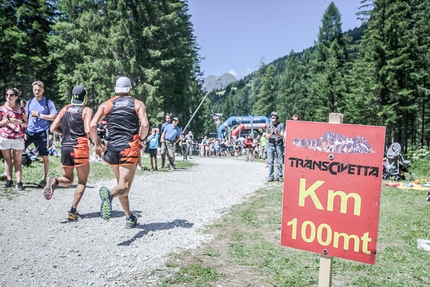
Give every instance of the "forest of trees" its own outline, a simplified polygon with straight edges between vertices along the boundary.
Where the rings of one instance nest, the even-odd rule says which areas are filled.
[[[266,115],[276,109],[284,121],[296,112],[303,120],[327,122],[329,112],[343,113],[345,123],[387,126],[387,144],[398,140],[406,149],[430,145],[430,114],[428,101],[430,97],[430,0],[361,0],[361,6],[357,13],[363,24],[355,34],[343,32],[341,14],[332,2],[323,14],[317,38],[313,46],[299,53],[288,51],[277,60],[268,64],[261,62],[260,69],[244,78],[231,84],[223,91],[212,91],[193,119],[189,127],[198,137],[217,129],[210,114],[222,113],[224,119],[236,115]],[[17,87],[25,98],[31,98],[31,84],[35,79],[45,82],[47,96],[53,99],[58,107],[69,102],[71,88],[77,84],[86,86],[90,96],[90,106],[96,109],[98,104],[113,95],[113,87],[116,77],[126,75],[132,79],[133,95],[146,103],[151,126],[162,124],[164,112],[170,112],[179,117],[183,126],[188,122],[204,96],[200,66],[199,46],[195,37],[186,0],[49,0],[0,0],[0,86],[4,91],[8,87]],[[280,26],[279,38],[283,36]]]
[[[132,80],[133,90],[132,95],[146,103],[150,125],[160,125],[166,112],[173,113],[185,125],[202,99],[199,49],[194,36],[187,2],[176,0],[145,1],[139,0],[106,0],[102,1],[70,0],[2,0],[0,6],[0,85],[4,91],[9,87],[17,87],[25,98],[32,98],[31,83],[37,79],[45,83],[45,94],[55,102],[58,108],[70,101],[71,91],[74,85],[83,85],[88,89],[91,108],[97,108],[98,104],[112,96],[115,79],[124,75]],[[211,111],[206,103],[196,115],[190,127],[195,133],[204,134],[203,127],[200,123],[209,117]]]
[[[323,14],[318,36],[313,46],[300,53],[293,51],[287,52],[286,57],[268,64],[262,63],[259,70],[228,86],[223,94],[214,92],[209,95],[215,112],[222,113],[224,118],[236,115],[267,115],[273,110],[277,110],[282,120],[290,119],[291,115],[297,113],[303,120],[327,122],[329,112],[344,113],[344,123],[387,126],[387,146],[393,141],[399,141],[407,150],[408,146],[415,148],[429,145],[430,141],[430,92],[430,0],[362,0],[360,9],[357,13],[363,24],[354,34],[342,32],[341,16],[335,4],[331,3]]]

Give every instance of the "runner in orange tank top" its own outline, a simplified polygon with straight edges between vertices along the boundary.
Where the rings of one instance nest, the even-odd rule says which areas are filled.
[[[130,79],[126,77],[121,77],[116,80],[115,89],[116,96],[106,101],[100,105],[91,122],[91,137],[95,145],[96,154],[101,155],[103,150],[101,142],[97,135],[97,125],[102,120],[107,121],[107,148],[102,158],[106,162],[110,165],[117,179],[117,185],[110,190],[103,186],[99,192],[101,200],[100,213],[103,219],[107,220],[111,217],[112,209],[112,201],[116,196],[120,202],[126,216],[126,228],[131,228],[137,225],[137,217],[130,212],[129,201],[128,195],[134,178],[138,156],[141,146],[144,145],[149,128],[146,110],[144,103],[130,96],[132,88]]]

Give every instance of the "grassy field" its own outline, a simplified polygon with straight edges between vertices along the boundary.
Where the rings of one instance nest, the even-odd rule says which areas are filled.
[[[215,241],[194,250],[172,255],[164,270],[154,270],[153,274],[163,273],[161,286],[317,286],[320,255],[313,253],[281,246],[280,241],[281,212],[282,196],[280,183],[270,183],[244,204],[234,207],[230,214],[208,228],[207,232],[215,234]],[[334,258],[333,269],[333,286],[430,286],[427,266],[430,261],[430,252],[417,248],[417,239],[430,239],[430,220],[429,216],[430,202],[426,201],[426,191],[404,190],[384,186],[382,190],[376,265],[370,265],[338,258]],[[138,283],[145,285],[145,278],[141,278]]]
[[[257,191],[255,195],[244,203],[234,207],[228,215],[207,228],[207,232],[215,235],[215,240],[194,250],[186,250],[177,254],[172,254],[162,270],[153,270],[152,274],[136,277],[137,284],[145,286],[147,276],[158,274],[160,286],[318,286],[319,255],[313,253],[280,246],[281,207],[282,203],[281,183],[267,183],[265,188]],[[426,191],[404,190],[383,186],[381,194],[381,201],[377,255],[375,266],[334,257],[333,272],[333,286],[430,286],[427,266],[430,261],[430,252],[417,248],[417,239],[430,239],[430,202],[426,201]],[[40,179],[43,164],[35,162],[29,167],[24,168],[24,185],[37,185]],[[114,177],[109,166],[91,162],[91,181]],[[50,157],[51,163],[50,174],[60,176],[61,169],[58,157]],[[0,195],[12,199],[21,193],[30,192],[32,188],[22,191],[3,189]],[[143,157],[142,162],[143,169],[136,174],[148,172],[150,165],[148,157]],[[178,168],[190,167],[191,163],[178,160]],[[1,165],[0,172],[4,172]]]
[[[0,196],[11,199],[20,194],[33,191],[41,180],[43,168],[43,164],[40,157],[39,161],[35,161],[28,167],[23,167],[23,183],[26,189],[22,191],[19,191],[14,188],[6,189],[2,189],[0,192]],[[114,178],[114,174],[109,165],[105,164],[91,162],[90,165],[90,170],[89,183],[107,179]],[[50,162],[49,175],[53,175],[57,177],[61,176],[62,170],[60,161],[60,157],[50,156],[49,158]],[[136,176],[146,172],[150,172],[151,165],[150,162],[149,154],[146,153],[142,159],[142,171],[136,171]],[[177,160],[177,168],[186,168],[194,165],[190,162],[183,162],[180,157],[180,160]],[[4,174],[4,164],[0,163],[0,174]],[[161,169],[157,172],[169,172],[169,169]],[[12,178],[16,185],[14,172]],[[160,167],[161,161],[159,157],[158,164]],[[75,170],[75,184],[77,179]]]

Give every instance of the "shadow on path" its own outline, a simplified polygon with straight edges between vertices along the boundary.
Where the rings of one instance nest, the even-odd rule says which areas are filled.
[[[193,223],[191,223],[186,220],[180,219],[176,219],[176,220],[169,222],[158,222],[154,223],[144,224],[143,225],[139,224],[134,228],[138,229],[142,229],[142,231],[140,231],[130,239],[126,241],[119,243],[118,246],[128,246],[132,243],[137,239],[142,237],[147,234],[151,231],[158,231],[163,230],[172,229],[176,227],[187,228],[191,228],[193,227]]]

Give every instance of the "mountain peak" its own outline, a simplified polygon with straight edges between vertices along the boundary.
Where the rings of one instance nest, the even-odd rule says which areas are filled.
[[[232,75],[228,73],[225,73],[217,79],[217,76],[213,75],[210,75],[205,78],[202,88],[206,91],[211,90],[209,89],[216,90],[222,90],[226,88],[230,83],[237,81],[237,79]]]

